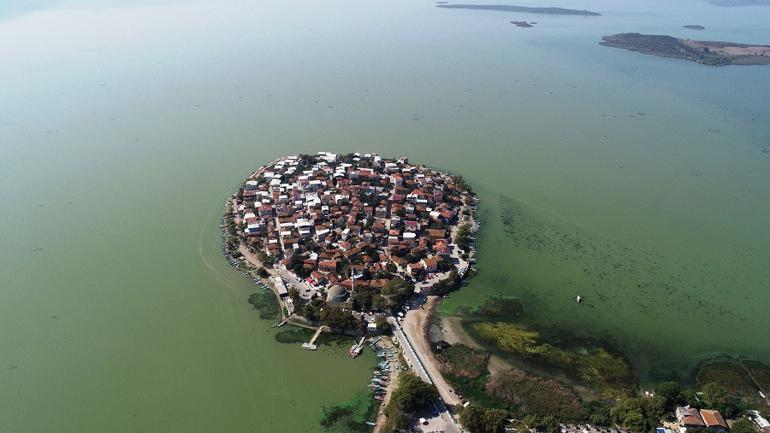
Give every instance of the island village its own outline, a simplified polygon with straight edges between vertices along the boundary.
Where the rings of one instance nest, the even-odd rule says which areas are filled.
[[[318,317],[317,301],[356,313],[356,317],[372,324],[375,316],[366,312],[396,310],[412,295],[444,289],[461,278],[468,269],[474,198],[461,178],[442,174],[424,167],[410,164],[406,158],[387,160],[373,154],[341,156],[323,152],[315,156],[291,156],[280,159],[254,173],[242,186],[232,200],[232,224],[239,229],[233,242],[251,259],[272,275],[271,281],[287,312],[314,322]],[[338,326],[337,331],[353,326]]]

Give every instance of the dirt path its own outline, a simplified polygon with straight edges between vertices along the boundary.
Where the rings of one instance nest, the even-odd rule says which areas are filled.
[[[438,390],[441,397],[447,405],[452,406],[459,404],[460,400],[453,391],[451,386],[445,380],[438,367],[438,364],[430,348],[430,344],[427,338],[427,332],[429,324],[429,317],[434,311],[437,303],[440,298],[436,296],[429,296],[422,309],[411,310],[406,316],[402,323],[402,327],[407,334],[414,345],[414,350],[417,351],[420,358],[424,362],[424,366]]]

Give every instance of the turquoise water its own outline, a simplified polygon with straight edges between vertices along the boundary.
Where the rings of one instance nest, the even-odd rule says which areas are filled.
[[[309,353],[275,342],[269,322],[260,321],[245,301],[251,285],[220,258],[217,223],[225,199],[256,166],[283,154],[318,151],[378,151],[462,173],[480,193],[485,224],[480,236],[480,275],[442,308],[474,304],[495,293],[520,295],[541,322],[616,341],[647,377],[683,371],[708,353],[726,352],[770,359],[770,349],[760,338],[768,332],[770,235],[766,224],[770,203],[769,68],[713,68],[601,47],[596,42],[605,34],[631,30],[769,44],[768,8],[722,8],[699,2],[565,2],[555,6],[599,10],[603,17],[514,16],[494,12],[439,10],[430,2],[259,1],[190,2],[149,0],[140,2],[53,1],[0,6],[0,151],[0,202],[0,432],[316,431],[322,406],[346,400],[365,387],[372,359],[351,360],[332,350]],[[507,23],[511,18],[538,21],[535,29],[520,29]],[[700,23],[708,29],[695,34],[680,27]],[[577,292],[587,297],[580,308],[572,300]]]

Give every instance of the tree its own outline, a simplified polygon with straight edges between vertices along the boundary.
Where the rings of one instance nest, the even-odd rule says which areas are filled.
[[[261,278],[267,278],[269,275],[268,271],[263,267],[259,267],[257,270],[257,275]]]
[[[390,328],[390,325],[387,320],[386,317],[382,316],[378,316],[377,318],[376,316],[375,322],[377,329],[382,330],[386,330]]]
[[[555,433],[559,431],[560,425],[560,420],[555,417],[550,415],[542,417],[539,417],[535,415],[529,415],[524,418],[525,424],[532,430],[537,432],[544,433]]]
[[[506,412],[496,409],[488,409],[474,405],[470,405],[459,412],[460,420],[464,427],[472,433],[503,433],[505,429]]]
[[[380,311],[386,309],[388,304],[387,300],[381,295],[377,294],[372,297],[372,309],[376,311]]]
[[[640,399],[636,398],[631,398],[618,402],[610,411],[610,416],[612,421],[625,427],[635,432],[639,433],[648,431],[651,427],[650,420],[658,421],[653,415],[649,415],[646,408],[651,402],[644,402]]]
[[[756,433],[752,422],[745,418],[741,418],[735,421],[731,427],[731,433]]]
[[[589,423],[598,426],[611,426],[610,411],[609,406],[601,401],[595,400],[585,403],[584,407]]]
[[[392,395],[393,400],[396,402],[403,412],[408,413],[413,413],[428,408],[437,397],[438,393],[434,386],[423,381],[413,373],[409,372],[401,375],[399,386]]]
[[[301,305],[301,299],[299,291],[295,288],[293,287],[288,290],[288,295],[296,309],[297,308]]]
[[[727,391],[715,382],[711,382],[704,385],[702,389],[702,399],[706,407],[717,410],[726,418],[735,418],[743,411],[747,409],[746,404],[735,396],[728,395]]]
[[[306,304],[302,309],[300,314],[307,319],[311,321],[317,321],[319,317],[318,315],[318,311],[314,305],[310,304]]]
[[[672,411],[675,407],[683,402],[682,390],[678,383],[674,382],[662,382],[655,387],[655,398],[659,400],[665,411]]]
[[[383,287],[381,291],[381,295],[388,299],[387,305],[389,308],[393,308],[404,303],[414,292],[414,285],[400,277],[396,277],[388,281]]]
[[[320,319],[321,323],[333,329],[351,329],[357,327],[359,323],[350,311],[345,311],[336,306],[331,305],[327,305],[320,311]]]

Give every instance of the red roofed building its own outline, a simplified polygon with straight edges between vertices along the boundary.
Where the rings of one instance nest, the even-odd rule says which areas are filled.
[[[439,261],[438,258],[434,257],[430,257],[422,260],[421,262],[427,272],[436,272],[438,269],[438,265]]]
[[[707,428],[713,428],[725,430],[725,431],[729,429],[727,424],[721,415],[719,411],[715,410],[702,409],[700,412],[701,417]]]
[[[337,265],[337,261],[335,260],[323,260],[319,262],[319,268],[321,271],[328,272],[336,272]]]

